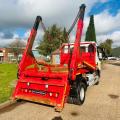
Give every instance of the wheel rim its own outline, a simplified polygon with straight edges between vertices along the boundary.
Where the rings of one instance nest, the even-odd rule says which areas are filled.
[[[80,100],[83,101],[84,99],[85,92],[83,86],[80,90]]]

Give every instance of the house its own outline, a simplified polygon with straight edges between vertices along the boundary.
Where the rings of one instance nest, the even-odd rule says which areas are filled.
[[[0,62],[11,62],[16,61],[16,54],[12,52],[12,49],[14,48],[0,48]],[[20,48],[21,53],[18,55],[18,59],[20,59],[22,56],[22,54],[25,48]]]

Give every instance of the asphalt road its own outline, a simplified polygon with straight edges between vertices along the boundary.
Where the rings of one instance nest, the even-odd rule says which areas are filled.
[[[120,66],[114,65],[106,64],[103,69],[99,85],[88,88],[86,95],[86,99],[85,103],[81,106],[79,106],[71,104],[65,104],[65,107],[61,113],[54,112],[54,108],[53,107],[45,106],[42,105],[29,102],[23,102],[15,104],[11,106],[0,111],[0,120],[120,120]]]

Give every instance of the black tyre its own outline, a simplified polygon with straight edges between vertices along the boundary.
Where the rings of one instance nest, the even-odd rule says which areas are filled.
[[[86,87],[85,83],[81,82],[80,82],[77,87],[77,91],[78,99],[78,104],[81,105],[84,103],[85,99]]]
[[[95,84],[95,85],[99,85],[100,73],[99,69],[98,71],[97,69],[96,74],[98,76],[98,80]]]

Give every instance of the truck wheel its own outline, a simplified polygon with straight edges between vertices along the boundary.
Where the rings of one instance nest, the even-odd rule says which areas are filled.
[[[98,71],[97,69],[96,74],[98,76],[98,80],[95,84],[95,85],[99,85],[100,73],[99,69]]]
[[[84,103],[85,99],[86,85],[82,82],[81,81],[78,85],[77,89],[78,99],[78,104],[81,105]]]

